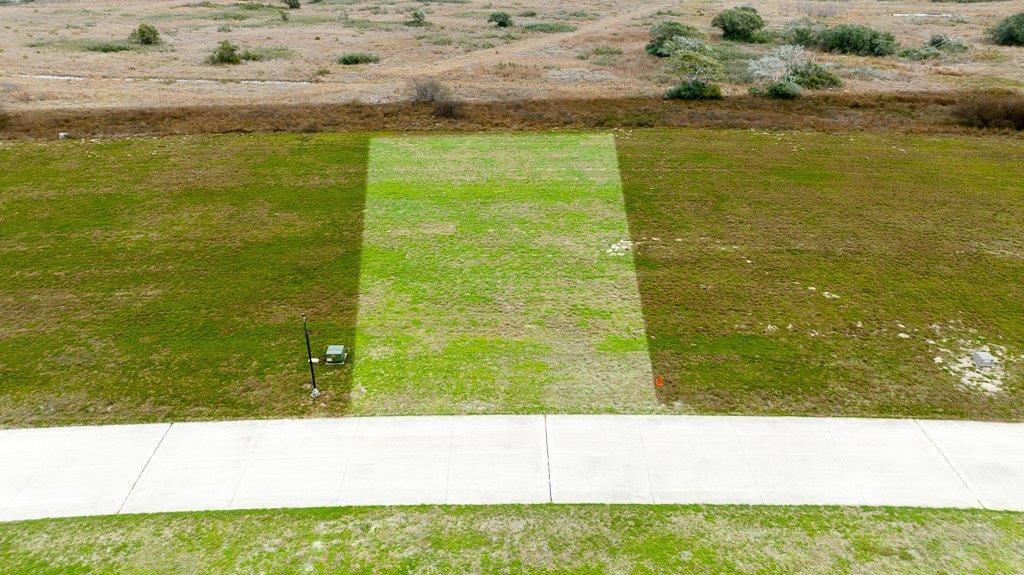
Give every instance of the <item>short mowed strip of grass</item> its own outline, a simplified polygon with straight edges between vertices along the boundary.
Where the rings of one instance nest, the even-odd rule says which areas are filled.
[[[313,404],[308,396],[300,313],[309,312],[318,349],[329,342],[352,343],[356,307],[367,137],[363,135],[231,135],[98,142],[24,143],[0,148],[0,309],[0,425],[9,426],[255,417],[347,413],[347,370],[323,372],[327,397]]]
[[[989,511],[816,507],[548,506],[366,508],[223,512],[46,520],[0,524],[0,563],[7,574],[334,573],[618,573],[759,574],[951,574],[1016,574],[1024,570],[1024,515]]]
[[[659,395],[665,404],[683,411],[715,413],[898,416],[1024,420],[1024,143],[1020,139],[967,137],[654,129],[632,131],[616,137],[654,375],[666,379]],[[990,390],[963,380],[965,369],[974,369],[969,352],[983,346],[1000,352],[999,385]]]
[[[537,134],[457,135],[374,138],[370,146],[354,383],[353,412],[364,414],[581,411],[590,412],[656,409],[633,258],[609,248],[629,238],[613,138],[607,133]]]

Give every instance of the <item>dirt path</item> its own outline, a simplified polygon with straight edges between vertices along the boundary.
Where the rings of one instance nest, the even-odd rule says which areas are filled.
[[[583,24],[572,32],[566,33],[545,34],[491,49],[475,51],[441,61],[428,64],[410,64],[387,69],[387,73],[399,75],[435,75],[447,71],[472,65],[493,64],[519,53],[563,42],[567,40],[607,29],[617,29],[632,19],[645,16],[663,9],[676,5],[677,0],[645,3],[641,6],[625,10],[613,15]]]

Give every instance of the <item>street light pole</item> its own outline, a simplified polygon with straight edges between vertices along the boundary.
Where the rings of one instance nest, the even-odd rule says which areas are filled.
[[[304,333],[311,379],[311,384],[312,388],[311,397],[316,398],[320,395],[315,378],[315,373],[310,341],[307,324],[306,314],[304,312],[302,315]]]

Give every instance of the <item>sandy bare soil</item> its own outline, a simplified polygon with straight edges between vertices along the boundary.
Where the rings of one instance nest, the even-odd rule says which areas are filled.
[[[0,103],[9,109],[287,102],[386,102],[404,98],[411,77],[433,75],[452,85],[461,98],[472,100],[618,96],[661,94],[670,84],[659,60],[642,52],[651,24],[668,19],[689,23],[707,32],[710,42],[722,41],[709,22],[718,11],[740,2],[582,0],[578,1],[526,0],[505,3],[477,0],[320,0],[291,11],[275,0],[252,2],[173,0],[0,0]],[[856,22],[892,32],[904,47],[920,46],[933,34],[942,32],[969,42],[969,52],[921,62],[898,57],[874,58],[820,54],[815,58],[834,67],[848,92],[936,90],[988,87],[1024,89],[1024,49],[994,46],[984,31],[1006,15],[1024,11],[1024,0],[948,4],[923,0],[751,0],[774,30],[798,18],[813,17],[831,24]],[[156,26],[164,41],[162,46],[107,53],[86,50],[88,42],[123,40],[142,21]],[[206,64],[205,59],[220,40],[229,40],[243,48],[263,52],[266,59],[232,66]],[[342,53],[365,50],[380,55],[379,63],[344,67],[336,61]],[[512,13],[515,26],[499,30],[486,22],[495,9]],[[529,23],[566,23],[567,32],[543,32],[524,28]],[[772,46],[736,44],[743,57],[756,57]],[[427,26],[407,26],[411,12],[420,7],[427,13]],[[727,93],[744,93],[748,85],[734,75],[725,86]]]

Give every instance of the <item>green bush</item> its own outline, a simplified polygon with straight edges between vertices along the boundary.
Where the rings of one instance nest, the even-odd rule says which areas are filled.
[[[685,82],[701,81],[709,83],[721,78],[724,73],[724,67],[719,61],[707,55],[692,51],[684,50],[677,50],[668,59],[668,68],[671,74]]]
[[[211,64],[239,64],[242,60],[242,55],[239,50],[239,47],[228,40],[222,40],[208,58],[207,62]]]
[[[574,26],[570,24],[561,22],[541,22],[539,23],[533,23],[525,25],[523,28],[528,31],[533,31],[547,33],[553,33],[570,32],[575,30]]]
[[[773,83],[767,86],[765,93],[768,97],[775,99],[791,100],[799,97],[802,93],[801,87],[794,82],[787,80]]]
[[[282,0],[285,5],[290,9],[298,9],[301,7],[300,0]]]
[[[666,57],[670,55],[673,48],[672,43],[676,37],[693,38],[700,38],[704,35],[698,30],[691,26],[672,21],[666,21],[653,25],[650,31],[650,41],[645,47],[645,51],[649,54],[661,57]]]
[[[422,27],[427,25],[426,13],[422,8],[417,8],[411,12],[410,19],[404,23],[406,26],[417,27]]]
[[[895,53],[897,46],[896,40],[891,33],[879,31],[865,26],[844,24],[821,30],[817,35],[814,44],[820,48],[827,51],[868,56],[887,56]]]
[[[722,29],[724,38],[732,40],[745,41],[757,41],[762,39],[763,35],[757,33],[765,27],[765,23],[754,7],[745,7],[730,8],[716,15],[712,21],[712,26]]]
[[[1024,46],[1024,13],[1018,13],[1005,18],[993,28],[989,31],[989,35],[996,44],[1008,46]]]
[[[672,88],[665,93],[664,98],[669,99],[696,100],[713,100],[722,99],[722,93],[720,87],[716,84],[709,83],[699,80],[693,80],[681,84]]]
[[[142,23],[130,34],[129,39],[130,42],[147,46],[160,44],[161,40],[158,31],[154,26],[144,23]]]
[[[493,23],[498,28],[505,28],[513,26],[513,21],[511,15],[506,12],[501,11],[491,13],[488,18],[488,23]]]
[[[338,62],[343,65],[356,65],[370,63],[376,63],[380,60],[379,56],[373,53],[363,52],[349,52],[351,53],[346,53],[339,57]]]
[[[836,75],[820,64],[813,62],[808,62],[793,69],[788,75],[788,79],[795,84],[806,89],[823,89],[839,87],[841,85],[841,81]]]

